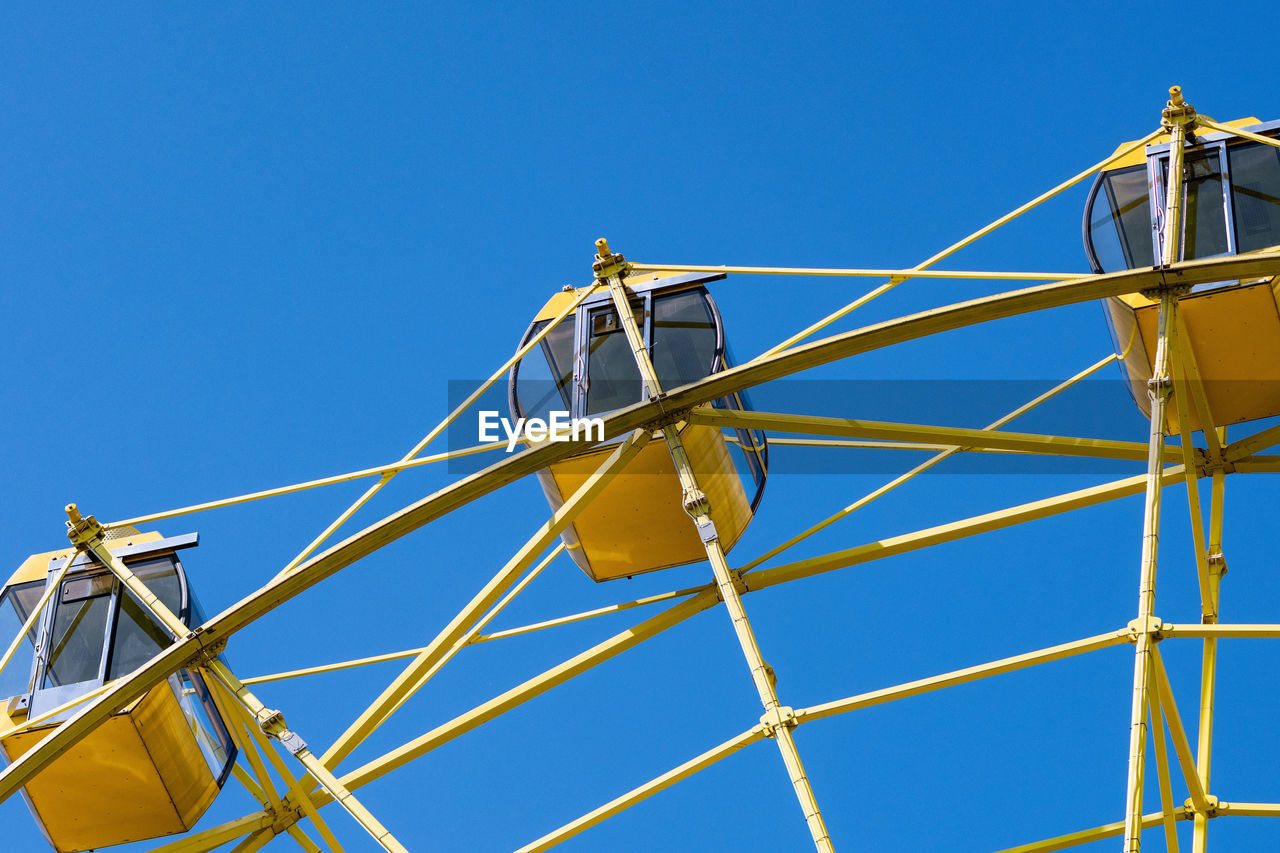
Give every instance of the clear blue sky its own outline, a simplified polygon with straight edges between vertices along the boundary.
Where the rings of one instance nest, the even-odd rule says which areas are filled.
[[[535,310],[562,284],[587,282],[595,237],[644,262],[908,267],[1155,127],[1169,84],[1213,118],[1280,118],[1280,104],[1258,35],[1275,23],[1269,4],[1189,9],[1168,36],[1155,9],[1104,4],[897,4],[311,4],[296,8],[134,6],[112,15],[80,7],[0,11],[0,163],[4,163],[0,212],[0,565],[61,546],[67,501],[105,521],[394,461],[447,412],[447,382],[483,378],[510,354]],[[801,727],[796,736],[839,850],[987,851],[1122,818],[1132,657],[1125,647]],[[785,702],[800,707],[1117,628],[1136,611],[1141,502],[1138,498],[754,594],[745,599]],[[708,612],[358,793],[411,850],[499,851],[517,847],[753,725],[761,712],[724,612]],[[230,662],[242,677],[423,645],[546,517],[538,486],[527,481],[431,525],[300,597],[232,640]],[[766,741],[564,845],[570,851],[805,850],[809,840],[775,748]],[[824,369],[823,379],[1020,379],[1044,389],[1105,355],[1111,344],[1096,304],[970,329]],[[184,558],[207,612],[218,612],[265,582],[364,488],[350,484],[162,523],[166,535],[200,530],[203,545]],[[467,650],[343,768],[351,768],[643,618],[638,611]],[[817,536],[796,554],[819,554],[1139,471],[1081,464],[1073,473],[931,475]],[[1280,802],[1273,643],[1224,643],[1213,792],[1226,800]],[[850,280],[735,277],[714,287],[736,353],[749,358],[873,285]],[[1271,555],[1273,483],[1231,477],[1223,620],[1279,622],[1280,590]],[[879,485],[889,474],[815,473],[810,459],[778,450],[760,513],[731,560],[742,562]],[[1084,271],[1080,189],[948,264],[953,268]],[[394,664],[293,681],[259,691],[312,744],[328,744],[398,670]],[[706,565],[595,586],[565,559],[546,573],[494,624],[501,628],[706,581]],[[1146,428],[1110,369],[1110,383],[1023,426],[1143,440]],[[1170,488],[1157,614],[1172,622],[1198,619],[1183,489]],[[995,284],[913,281],[841,324],[839,330],[996,290]],[[353,531],[446,484],[446,470],[406,472],[355,520]],[[1280,824],[1236,817],[1212,824],[1217,850],[1274,849]],[[1165,644],[1185,720],[1194,721],[1199,646]],[[5,850],[44,849],[20,798],[0,805]],[[1003,411],[981,399],[936,412],[940,422],[980,427]],[[202,826],[255,808],[232,781]],[[852,396],[838,411],[874,419],[894,400]],[[329,821],[355,851],[369,842],[344,814]],[[795,410],[825,406],[819,385]]]

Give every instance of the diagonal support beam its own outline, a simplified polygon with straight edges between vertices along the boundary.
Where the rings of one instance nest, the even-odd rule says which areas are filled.
[[[502,596],[547,548],[551,547],[569,525],[639,452],[652,437],[646,430],[636,430],[609,455],[597,469],[529,540],[517,551],[503,568],[494,576],[338,739],[325,753],[322,760],[326,767],[334,768],[424,683],[424,678],[450,650],[459,646],[476,620]]]
[[[884,422],[850,419],[721,409],[701,406],[691,410],[686,417],[689,423],[767,431],[857,438],[932,443],[968,449],[1004,450],[1045,455],[1073,456],[1140,461],[1147,459],[1147,445],[1143,443],[1089,438],[1018,433],[995,430]],[[1172,463],[1183,461],[1179,448],[1170,448],[1162,456],[1163,461]]]
[[[757,725],[640,786],[519,849],[516,853],[541,853],[666,789],[721,760],[766,737],[763,725]]]
[[[1122,835],[1125,831],[1126,821],[1119,821],[1088,829],[1003,850],[997,853],[1051,853],[1093,842]],[[1159,812],[1141,816],[1140,827],[1145,828],[1159,825],[1164,817]],[[1176,820],[1186,820],[1190,817],[1184,812],[1179,811]]]
[[[944,543],[995,530],[1142,493],[1145,486],[1145,474],[1131,477],[1041,500],[1023,504],[966,519],[880,540],[852,548],[752,572],[744,576],[750,589],[754,590]],[[1181,465],[1165,467],[1160,477],[1164,483],[1182,481],[1186,471]]]
[[[1153,644],[1152,649],[1153,681],[1161,706],[1165,713],[1165,718],[1188,789],[1193,808],[1198,812],[1208,813],[1211,809],[1210,801],[1201,785],[1192,751],[1178,711],[1175,698],[1157,646]]]

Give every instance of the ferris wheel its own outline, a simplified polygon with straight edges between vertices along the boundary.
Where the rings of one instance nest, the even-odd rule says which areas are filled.
[[[408,849],[361,800],[360,788],[416,762],[430,762],[435,750],[706,611],[725,610],[758,702],[758,722],[659,775],[599,803],[519,849],[549,850],[744,749],[774,749],[816,850],[859,849],[828,830],[822,792],[806,772],[803,729],[829,718],[1112,647],[1133,647],[1130,737],[1122,818],[1007,849],[1025,852],[1058,850],[1113,837],[1136,853],[1147,829],[1176,851],[1179,822],[1191,823],[1193,850],[1209,850],[1216,817],[1280,816],[1280,804],[1220,800],[1210,776],[1219,639],[1280,637],[1280,625],[1221,622],[1226,475],[1279,471],[1280,457],[1262,455],[1280,439],[1280,372],[1280,122],[1216,122],[1196,112],[1173,87],[1157,130],[909,269],[822,269],[678,265],[632,262],[598,239],[590,283],[551,294],[510,357],[397,463],[105,524],[67,505],[70,547],[32,556],[11,576],[0,599],[2,639],[0,745],[10,766],[0,775],[0,800],[21,792],[54,850],[81,851],[152,838],[161,851],[256,850],[269,843],[340,851],[335,803],[384,850]],[[1135,617],[1103,633],[805,707],[787,704],[785,674],[771,667],[748,610],[754,592],[1141,494],[1145,496]],[[359,560],[462,507],[525,479],[536,479],[547,501],[545,521],[447,624],[429,626],[421,648],[245,679],[223,656],[237,633]],[[1116,351],[981,428],[762,411],[748,393],[763,384],[852,357],[991,321],[1092,301],[1105,304]],[[1143,461],[1147,472],[814,556],[789,560],[787,550],[962,452]],[[201,613],[184,560],[197,543],[195,535],[163,536],[152,528],[168,519],[368,476],[377,481],[268,583],[218,615]],[[446,666],[466,667],[466,647],[643,607],[658,612],[402,744],[351,768],[349,757]],[[763,552],[744,559],[734,548],[766,505],[771,447],[812,446],[828,452],[928,451],[927,460]],[[750,360],[735,363],[714,290],[729,275],[881,277],[887,281]],[[1087,178],[1092,180],[1083,225],[1091,274],[935,270],[936,264]],[[597,584],[704,562],[710,570],[702,584],[505,630],[485,630],[546,568],[562,557]],[[256,684],[407,659],[379,696],[322,749],[252,692]],[[1119,365],[1151,429],[1147,442],[1007,430],[1011,422],[1111,365]],[[1167,622],[1156,616],[1160,521],[1174,484],[1185,484],[1200,608],[1195,621]],[[818,338],[818,334],[905,281],[923,278],[1007,281],[1018,288]],[[329,546],[334,533],[402,470],[500,451],[523,448]],[[430,445],[496,387],[508,404],[484,444],[425,455]],[[1160,647],[1168,639],[1195,639],[1203,648],[1199,708],[1180,707]],[[233,784],[246,790],[259,807],[216,827],[199,823],[222,789]],[[1186,803],[1174,802],[1174,777],[1189,791]],[[1149,775],[1157,779],[1158,803],[1148,802]]]

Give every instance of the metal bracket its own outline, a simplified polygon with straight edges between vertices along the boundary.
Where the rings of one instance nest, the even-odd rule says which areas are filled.
[[[1205,812],[1206,817],[1216,817],[1219,813],[1219,807],[1229,808],[1229,804],[1221,803],[1217,797],[1206,793],[1204,797],[1208,807]],[[1188,798],[1184,803],[1184,808],[1187,813],[1192,814],[1197,813],[1192,800]]]
[[[200,652],[189,663],[198,666],[206,666],[214,661],[225,651],[228,644],[228,637],[222,637],[212,640],[206,644],[204,638],[208,634],[202,627],[194,630],[187,634],[186,639],[196,641],[200,646]]]
[[[759,721],[763,728],[765,736],[771,738],[776,738],[778,728],[792,729],[798,725],[798,715],[791,706],[776,706],[762,715]]]
[[[92,515],[86,518],[81,515],[76,504],[72,503],[64,507],[69,519],[66,523],[68,529],[67,536],[71,543],[80,551],[90,551],[94,548],[100,546],[104,540],[104,528]]]
[[[624,277],[631,270],[631,266],[620,253],[611,252],[606,239],[602,238],[596,240],[597,255],[592,269],[598,281],[613,275]]]
[[[696,525],[701,541],[706,545],[718,540],[718,534],[714,522],[707,516],[701,516]]]
[[[1145,627],[1141,618],[1136,618],[1128,623],[1125,630],[1129,642],[1136,644],[1141,635],[1149,633],[1156,640],[1163,639],[1165,627],[1160,618],[1153,615],[1147,618]]]
[[[1174,86],[1169,89],[1170,97],[1162,113],[1161,126],[1168,129],[1178,125],[1188,126],[1188,130],[1196,124],[1197,114],[1195,108],[1184,100],[1179,86]]]
[[[1159,301],[1162,295],[1167,292],[1172,294],[1176,299],[1188,295],[1191,291],[1193,285],[1180,283],[1170,283],[1166,282],[1155,287],[1139,290],[1140,295],[1152,301]],[[1153,269],[1167,269],[1168,267],[1158,264]]]
[[[709,516],[710,508],[709,500],[704,492],[696,488],[685,490],[683,497],[683,509],[696,520],[700,517]],[[701,529],[701,521],[698,525]],[[704,538],[704,542],[709,541]]]
[[[271,738],[278,740],[285,748],[295,755],[307,750],[307,743],[302,737],[288,729],[281,711],[264,707],[255,714],[255,718],[264,734]]]
[[[1215,572],[1221,575],[1227,574],[1228,569],[1224,554],[1219,550],[1208,552],[1207,557],[1208,568],[1211,575]]]

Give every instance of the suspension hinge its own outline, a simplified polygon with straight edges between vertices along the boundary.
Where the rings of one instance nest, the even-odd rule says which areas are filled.
[[[799,714],[790,706],[776,706],[760,717],[760,723],[763,727],[765,736],[771,738],[776,738],[778,728],[784,728],[791,729],[797,727]]]
[[[307,743],[302,737],[288,729],[281,711],[264,707],[255,714],[255,718],[264,734],[279,741],[285,748],[295,755],[307,750]]]
[[[612,253],[605,237],[596,241],[597,256],[593,264],[593,269],[596,279],[601,280],[614,275],[625,277],[632,267],[620,253]]]

